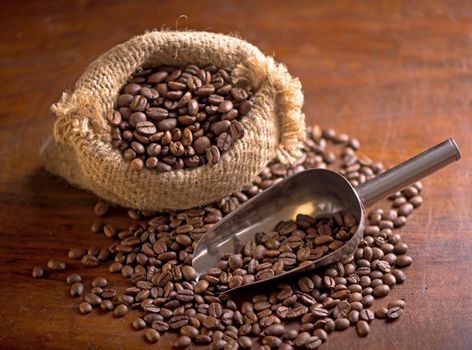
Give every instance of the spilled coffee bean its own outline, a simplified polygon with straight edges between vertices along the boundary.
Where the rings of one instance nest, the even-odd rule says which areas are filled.
[[[38,266],[37,266],[33,268],[32,273],[33,278],[34,278],[38,279],[43,277],[44,275],[44,271],[42,267]]]

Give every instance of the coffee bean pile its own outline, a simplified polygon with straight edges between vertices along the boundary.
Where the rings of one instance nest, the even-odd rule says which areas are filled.
[[[211,281],[216,277],[220,283],[217,287],[218,291],[224,291],[227,287],[231,289],[254,282],[270,278],[298,267],[309,265],[319,258],[332,252],[343,246],[345,242],[351,238],[357,230],[358,226],[357,218],[349,214],[337,213],[330,217],[316,218],[306,215],[299,214],[295,220],[283,221],[276,225],[274,231],[265,233],[261,232],[256,234],[255,241],[248,241],[242,246],[239,254],[230,254],[224,255],[216,267],[212,268],[200,278]]]
[[[110,273],[121,275],[130,282],[130,287],[124,290],[115,290],[105,277],[99,277],[87,286],[77,274],[69,275],[66,280],[72,297],[81,298],[77,308],[81,314],[88,314],[95,308],[113,312],[114,317],[123,317],[131,309],[137,309],[141,315],[130,322],[133,328],[140,331],[147,342],[157,343],[164,332],[178,333],[174,346],[180,349],[194,344],[207,346],[211,349],[249,349],[256,343],[261,350],[278,349],[315,349],[327,340],[330,333],[354,326],[359,336],[367,336],[370,332],[370,323],[374,318],[394,320],[401,316],[405,308],[405,300],[396,300],[375,311],[371,310],[376,298],[387,297],[394,285],[404,283],[406,276],[402,270],[413,262],[407,254],[408,248],[395,229],[404,225],[412,211],[422,203],[420,195],[423,186],[418,183],[392,196],[389,209],[375,208],[367,214],[365,235],[355,253],[334,264],[280,283],[266,291],[257,290],[251,299],[237,304],[231,295],[216,293],[229,289],[217,276],[209,276],[196,282],[197,275],[191,264],[193,250],[204,233],[227,214],[262,190],[292,174],[312,167],[331,167],[341,172],[356,186],[381,172],[383,166],[357,154],[358,141],[347,136],[315,127],[309,130],[302,157],[294,165],[288,166],[275,161],[268,165],[254,182],[240,191],[199,209],[158,213],[129,210],[128,215],[137,222],[122,231],[110,223],[99,221],[92,223],[92,231],[104,234],[115,241],[109,248],[70,249],[69,258],[80,262],[86,266],[95,266],[107,262]],[[65,262],[51,260],[47,267],[52,271],[60,271],[66,268]],[[96,214],[103,216],[110,210],[104,202],[95,206]],[[342,225],[333,218],[333,225],[352,227],[352,218],[343,216]],[[38,267],[33,270],[33,277],[40,278],[51,272]],[[315,220],[300,216],[294,223],[305,228],[301,222],[307,220],[316,227]],[[279,231],[289,223],[278,225]]]
[[[113,146],[123,152],[123,157],[131,162],[132,168],[139,171],[145,167],[161,172],[167,172],[174,169],[195,168],[207,163],[215,164],[220,160],[221,154],[229,150],[235,140],[241,139],[245,132],[243,124],[238,121],[248,114],[252,107],[251,97],[252,93],[248,86],[241,87],[233,85],[230,68],[217,68],[213,64],[202,68],[195,65],[188,65],[184,67],[164,66],[137,70],[122,88],[117,100],[116,108],[109,116]]]

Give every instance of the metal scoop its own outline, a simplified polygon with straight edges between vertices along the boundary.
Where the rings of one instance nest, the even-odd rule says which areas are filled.
[[[324,169],[309,169],[296,174],[270,187],[250,200],[216,224],[201,238],[195,249],[192,263],[199,277],[211,267],[215,267],[224,254],[238,254],[246,241],[255,240],[256,232],[270,232],[279,221],[295,219],[298,213],[318,217],[333,214],[339,211],[353,215],[359,222],[357,231],[342,247],[314,261],[310,265],[298,267],[270,278],[258,281],[231,289],[230,291],[282,278],[333,263],[354,252],[363,237],[365,218],[365,210],[380,200],[389,196],[461,158],[460,152],[454,140],[450,138],[434,147],[388,170],[354,189],[346,178],[336,172]]]

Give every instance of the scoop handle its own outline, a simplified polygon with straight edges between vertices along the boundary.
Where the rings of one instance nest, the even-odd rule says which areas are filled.
[[[372,179],[360,185],[355,190],[366,208],[408,186],[450,164],[461,159],[461,155],[458,147],[455,141],[451,137],[441,143],[388,170]]]

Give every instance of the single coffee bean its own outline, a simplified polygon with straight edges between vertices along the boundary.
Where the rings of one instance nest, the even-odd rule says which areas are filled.
[[[112,311],[114,308],[115,307],[111,300],[102,300],[100,303],[100,308],[105,311]]]
[[[117,292],[113,289],[109,289],[109,288],[107,289],[103,289],[103,292],[101,294],[102,298],[109,299],[110,299],[116,296]]]
[[[348,313],[347,318],[351,325],[355,325],[359,320],[360,316],[359,316],[360,314],[358,310],[352,310]]]
[[[216,145],[220,151],[224,152],[228,151],[231,146],[233,142],[231,135],[230,135],[226,132],[224,132],[218,136],[217,141],[217,145]]]
[[[76,282],[72,284],[70,288],[70,295],[73,297],[79,297],[83,294],[84,290],[84,286],[83,284],[79,282]]]
[[[144,168],[144,164],[142,160],[140,158],[136,158],[132,160],[130,164],[131,164],[131,168],[136,171],[139,171],[143,169]]]
[[[71,259],[80,259],[85,255],[87,254],[87,250],[85,249],[77,248],[73,248],[69,250],[68,257]],[[95,230],[92,231],[97,232],[100,230],[95,231]]]
[[[63,261],[52,259],[48,261],[47,265],[50,270],[57,271],[62,271],[66,270],[66,265]]]
[[[141,135],[148,136],[153,135],[157,131],[156,127],[153,122],[147,121],[140,121],[136,123],[136,129]],[[163,131],[165,130],[160,130]]]
[[[43,277],[44,275],[44,271],[42,267],[38,266],[37,266],[33,268],[32,273],[33,278],[34,278],[38,279]]]
[[[223,121],[219,121],[213,124],[212,125],[211,129],[212,131],[215,135],[219,135],[223,133],[228,131],[231,124],[231,122],[227,120],[221,120]]]
[[[182,349],[186,348],[191,345],[192,341],[190,337],[184,336],[179,336],[179,338],[175,341],[174,346],[175,347],[178,349]]]
[[[152,328],[148,328],[145,332],[145,337],[147,341],[151,343],[155,343],[159,341],[160,337],[160,335],[158,331]]]
[[[395,276],[396,282],[396,283],[400,284],[404,282],[406,280],[406,276],[402,271],[398,270],[394,269],[396,270],[392,270],[391,273]]]
[[[361,311],[360,309],[359,315],[360,319],[368,322],[372,321],[374,318],[374,314],[371,310],[367,309],[362,309]]]
[[[370,327],[367,321],[363,320],[361,320],[356,324],[356,328],[357,334],[361,337],[363,337],[367,336],[370,332]]]
[[[95,287],[99,287],[103,288],[107,286],[108,282],[105,277],[96,277],[92,282],[92,286]]]
[[[400,317],[403,312],[403,308],[402,308],[399,306],[394,306],[390,308],[388,308],[387,315],[386,313],[388,319],[396,319]]]
[[[146,328],[146,323],[142,318],[138,317],[134,319],[132,323],[132,327],[136,330],[140,330]]]
[[[180,334],[183,336],[187,336],[192,339],[196,338],[196,337],[199,333],[198,329],[192,326],[187,325],[180,328]]]
[[[168,322],[166,322],[161,319],[157,319],[152,322],[152,328],[155,329],[160,332],[164,332],[168,331],[170,326]],[[175,329],[179,328],[173,321],[172,323],[173,329]],[[146,311],[150,311],[149,307]],[[162,315],[161,318],[163,318]]]
[[[268,345],[270,349],[274,348],[278,348],[281,344],[282,343],[281,339],[274,336],[264,336],[262,339],[262,344],[264,345]],[[305,346],[307,343],[307,342],[305,342]],[[306,340],[308,341],[308,339]]]
[[[345,329],[349,328],[350,323],[348,319],[344,318],[339,318],[335,320],[335,329],[339,331],[345,330]]]
[[[85,297],[85,301],[91,305],[94,306],[98,306],[102,300],[101,297],[92,293],[88,293]]]
[[[401,268],[409,266],[412,263],[413,259],[409,256],[405,255],[402,255],[398,256],[395,262],[395,265]]]
[[[294,340],[293,342],[295,346],[300,348],[304,347],[307,341],[310,337],[310,333],[306,332],[301,332],[303,333],[298,334]]]
[[[109,206],[108,205],[106,202],[98,201],[100,202],[97,202],[94,208],[94,211],[97,216],[103,216],[107,214],[109,210]]]
[[[81,314],[87,314],[91,312],[92,311],[92,307],[89,303],[85,302],[82,302],[79,306],[79,310]]]
[[[115,309],[113,313],[115,317],[123,317],[128,311],[128,306],[124,304],[119,304]]]
[[[86,254],[88,255],[84,255],[81,260],[82,264],[89,267],[95,267],[99,265],[99,261],[98,258],[93,255]]]
[[[388,308],[384,307],[377,309],[374,314],[376,318],[383,319],[387,318]]]
[[[235,120],[233,120],[230,125],[230,129],[229,127],[231,137],[235,140],[237,140],[243,138],[245,134],[245,130],[243,124]]]
[[[243,337],[239,337],[238,342],[239,346],[243,349],[251,349],[253,343],[250,337],[246,336],[241,336]]]
[[[392,301],[387,304],[387,308],[389,309],[397,306],[403,309],[406,307],[406,302],[404,300],[400,299]]]
[[[379,298],[387,296],[390,292],[390,288],[388,285],[384,284],[380,284],[374,288],[373,293],[372,293],[374,297]]]
[[[193,147],[196,153],[200,155],[204,154],[207,151],[205,150],[211,147],[211,142],[209,138],[205,136],[202,136],[194,140]]]
[[[82,279],[80,275],[76,273],[72,273],[66,277],[66,283],[70,285],[76,282],[81,282]]]
[[[206,149],[206,156],[209,164],[215,164],[219,162],[220,158],[220,153],[219,149],[215,146],[214,145],[209,148]]]

